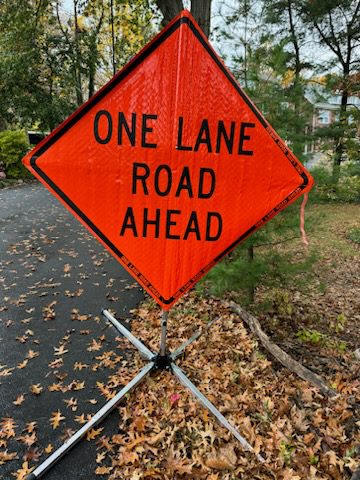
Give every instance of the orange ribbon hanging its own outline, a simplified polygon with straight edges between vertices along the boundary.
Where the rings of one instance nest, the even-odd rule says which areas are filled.
[[[300,211],[300,229],[303,243],[307,248],[309,244],[305,230],[305,207],[307,203],[308,199],[308,193],[307,191],[304,195]]]

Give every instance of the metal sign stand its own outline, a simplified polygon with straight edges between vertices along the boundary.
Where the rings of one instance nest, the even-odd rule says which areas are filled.
[[[260,454],[256,454],[252,446],[244,439],[233,425],[229,423],[216,407],[204,396],[176,364],[175,361],[184,353],[185,349],[201,336],[205,330],[199,330],[189,339],[172,352],[168,352],[166,343],[167,331],[168,311],[162,311],[160,349],[158,354],[151,351],[136,337],[107,311],[103,308],[102,312],[103,316],[125,337],[139,350],[141,357],[149,361],[131,381],[123,388],[110,400],[80,429],[61,446],[56,450],[42,463],[31,473],[26,478],[26,480],[35,480],[41,477],[73,447],[88,431],[103,420],[119,403],[122,398],[142,381],[152,370],[159,369],[166,369],[173,373],[184,386],[189,389],[194,396],[212,413],[223,426],[229,430],[240,443],[244,449],[253,452],[261,463],[266,461]],[[207,329],[218,319],[214,319],[207,325]]]

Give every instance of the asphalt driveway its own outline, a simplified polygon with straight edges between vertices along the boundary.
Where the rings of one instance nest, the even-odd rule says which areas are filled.
[[[121,318],[129,318],[129,311],[136,306],[143,297],[142,291],[118,263],[65,209],[45,188],[37,184],[0,190],[0,419],[2,426],[14,424],[14,433],[0,433],[0,451],[17,452],[18,457],[0,464],[0,478],[6,480],[17,477],[12,475],[27,460],[32,467],[46,458],[49,450],[58,446],[74,431],[82,426],[76,418],[96,411],[106,402],[95,383],[105,381],[130,355],[115,341],[116,333],[112,327],[108,328],[100,313],[102,307],[110,308]],[[98,436],[95,441],[82,441],[56,466],[44,476],[47,480],[74,479],[79,480],[102,479],[102,475],[95,475]],[[101,436],[116,432],[118,414],[114,411],[102,425]],[[55,429],[50,419],[58,410],[64,418]],[[111,352],[109,362],[100,357],[107,352]],[[36,422],[32,432],[31,422]]]

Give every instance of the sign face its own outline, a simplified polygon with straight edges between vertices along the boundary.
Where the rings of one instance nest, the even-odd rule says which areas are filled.
[[[101,242],[154,298],[166,310],[225,255],[238,244],[311,187],[313,180],[247,97],[212,48],[189,12],[183,11],[122,70],[94,96],[24,158],[24,163]]]

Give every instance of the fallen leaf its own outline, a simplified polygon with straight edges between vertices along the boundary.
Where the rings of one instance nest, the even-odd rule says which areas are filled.
[[[0,424],[1,436],[4,436],[9,439],[10,438],[15,437],[15,431],[16,425],[14,419],[10,417],[6,417],[1,420]]]
[[[52,425],[53,429],[55,429],[59,427],[61,421],[65,419],[64,415],[63,417],[60,411],[59,410],[57,411],[52,413],[51,415],[50,424]]]
[[[106,452],[101,452],[97,454],[96,459],[96,463],[100,463],[104,460],[106,456]]]
[[[94,439],[98,436],[100,435],[100,434],[103,430],[103,428],[96,429],[94,428],[90,430],[87,433],[86,439],[89,441]]]
[[[18,396],[14,402],[13,400],[13,404],[17,406],[21,405],[24,402],[25,398],[24,394],[22,394]]]
[[[0,451],[0,465],[3,465],[4,463],[12,460],[18,458],[16,452],[12,452],[10,453],[6,450],[4,451]]]
[[[102,475],[109,474],[113,469],[113,467],[100,466],[102,467],[96,467],[95,474],[98,475]]]
[[[54,355],[59,356],[57,355],[62,355],[68,352],[70,350],[65,350],[65,346],[63,345],[59,346],[61,347],[54,347]]]
[[[25,480],[27,475],[28,475],[33,471],[35,467],[32,467],[30,468],[27,461],[25,461],[24,463],[23,461],[22,468],[20,469],[18,469],[16,473],[12,473],[12,475],[16,477],[16,480]]]
[[[38,395],[43,391],[43,387],[39,384],[33,384],[35,385],[31,385],[30,388],[31,393],[35,394],[33,395]]]

